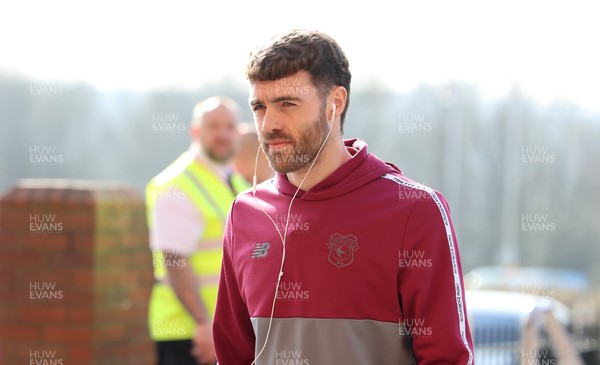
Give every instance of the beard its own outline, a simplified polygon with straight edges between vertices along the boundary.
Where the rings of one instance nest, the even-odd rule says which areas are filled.
[[[212,153],[211,151],[205,151],[206,155],[213,161],[220,164],[225,164],[230,161],[233,156],[233,152],[229,153],[225,155]]]
[[[218,148],[213,145],[205,148],[204,152],[208,158],[215,162],[220,164],[224,164],[231,160],[235,153],[234,147],[224,148]]]
[[[317,156],[328,133],[328,126],[326,118],[325,106],[321,106],[319,118],[307,125],[300,131],[300,135],[297,139],[278,130],[265,134],[261,141],[261,146],[268,158],[271,168],[278,173],[285,173],[296,172],[303,169],[308,168]],[[273,150],[269,149],[268,142],[274,139],[283,139],[289,141],[290,144]]]

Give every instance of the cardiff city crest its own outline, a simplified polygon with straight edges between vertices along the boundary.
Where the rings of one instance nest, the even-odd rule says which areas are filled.
[[[353,263],[354,259],[354,254],[358,247],[358,239],[353,235],[343,235],[336,233],[331,236],[327,245],[329,252],[328,260],[331,264],[340,269]]]

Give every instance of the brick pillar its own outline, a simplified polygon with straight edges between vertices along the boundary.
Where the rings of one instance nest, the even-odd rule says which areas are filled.
[[[143,198],[131,188],[119,185],[65,180],[20,180],[16,186],[0,199],[0,365],[43,364],[69,365],[74,364],[154,364],[154,348],[148,334],[147,323],[147,306],[153,279],[151,254],[149,250]]]

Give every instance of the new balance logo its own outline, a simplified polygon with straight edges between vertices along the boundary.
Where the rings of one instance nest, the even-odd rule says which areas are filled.
[[[266,257],[267,254],[271,243],[265,242],[262,243],[257,243],[254,247],[254,248],[250,257],[253,259]]]

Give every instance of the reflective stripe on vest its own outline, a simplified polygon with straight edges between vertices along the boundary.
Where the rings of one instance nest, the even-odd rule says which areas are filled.
[[[204,188],[200,182],[190,171],[186,170],[184,173],[192,182],[198,191],[202,193],[204,200],[205,198],[207,203],[212,207],[214,212],[218,213],[220,217],[224,222],[227,216],[227,212],[224,212],[208,193]]]

